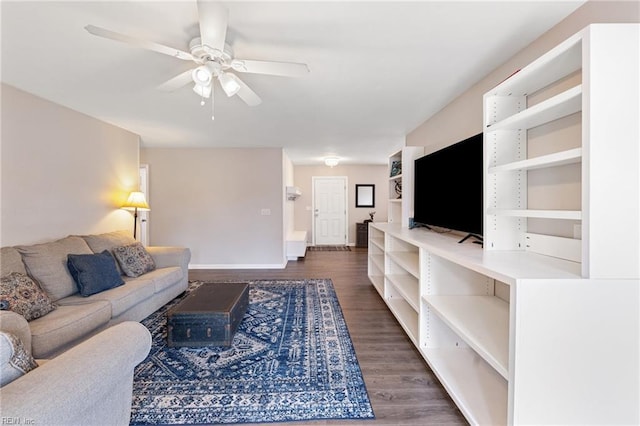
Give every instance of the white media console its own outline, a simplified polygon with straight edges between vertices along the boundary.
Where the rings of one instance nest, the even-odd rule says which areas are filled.
[[[369,279],[469,422],[473,424],[640,424],[640,78],[640,24],[592,24],[485,94],[485,177],[484,248],[469,240],[459,245],[460,236],[421,229],[409,229],[399,221],[369,224],[368,267]],[[533,154],[536,128],[551,125],[541,133],[561,132],[562,120],[578,121],[579,138],[556,151]],[[557,202],[557,189],[573,178],[577,191],[578,207]],[[527,202],[541,192],[558,205],[532,206]],[[577,225],[582,231],[581,238],[568,237],[565,233]],[[541,91],[548,91],[544,99],[533,101]],[[402,217],[410,217],[411,212],[401,211]],[[411,163],[402,165],[404,175]]]

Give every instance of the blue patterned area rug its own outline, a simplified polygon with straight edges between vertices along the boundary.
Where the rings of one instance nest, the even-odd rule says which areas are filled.
[[[150,355],[135,369],[131,424],[219,424],[299,421],[325,419],[370,419],[374,416],[356,356],[331,279],[307,279],[309,280],[250,281],[249,308],[234,337],[232,347],[172,348],[166,347],[166,311],[182,299],[176,299],[143,321],[154,337]],[[191,282],[188,292],[197,288],[202,282]]]

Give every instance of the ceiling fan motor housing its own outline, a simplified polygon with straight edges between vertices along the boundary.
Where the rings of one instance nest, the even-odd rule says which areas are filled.
[[[223,69],[229,68],[233,57],[233,49],[226,43],[225,43],[223,52],[207,45],[202,44],[201,38],[197,37],[192,39],[189,45],[190,51],[194,59],[197,63],[204,64],[210,61],[214,61],[219,63]]]

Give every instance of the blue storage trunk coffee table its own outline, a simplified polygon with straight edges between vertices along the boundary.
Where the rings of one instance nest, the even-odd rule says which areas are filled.
[[[249,301],[249,283],[204,283],[167,313],[167,343],[169,347],[231,346],[234,335],[247,310]]]

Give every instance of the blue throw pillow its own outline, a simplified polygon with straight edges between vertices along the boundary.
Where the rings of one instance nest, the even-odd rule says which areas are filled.
[[[109,289],[123,285],[124,281],[117,270],[115,260],[107,249],[102,252],[97,254],[69,254],[67,263],[69,271],[77,284],[80,294],[85,297]]]

